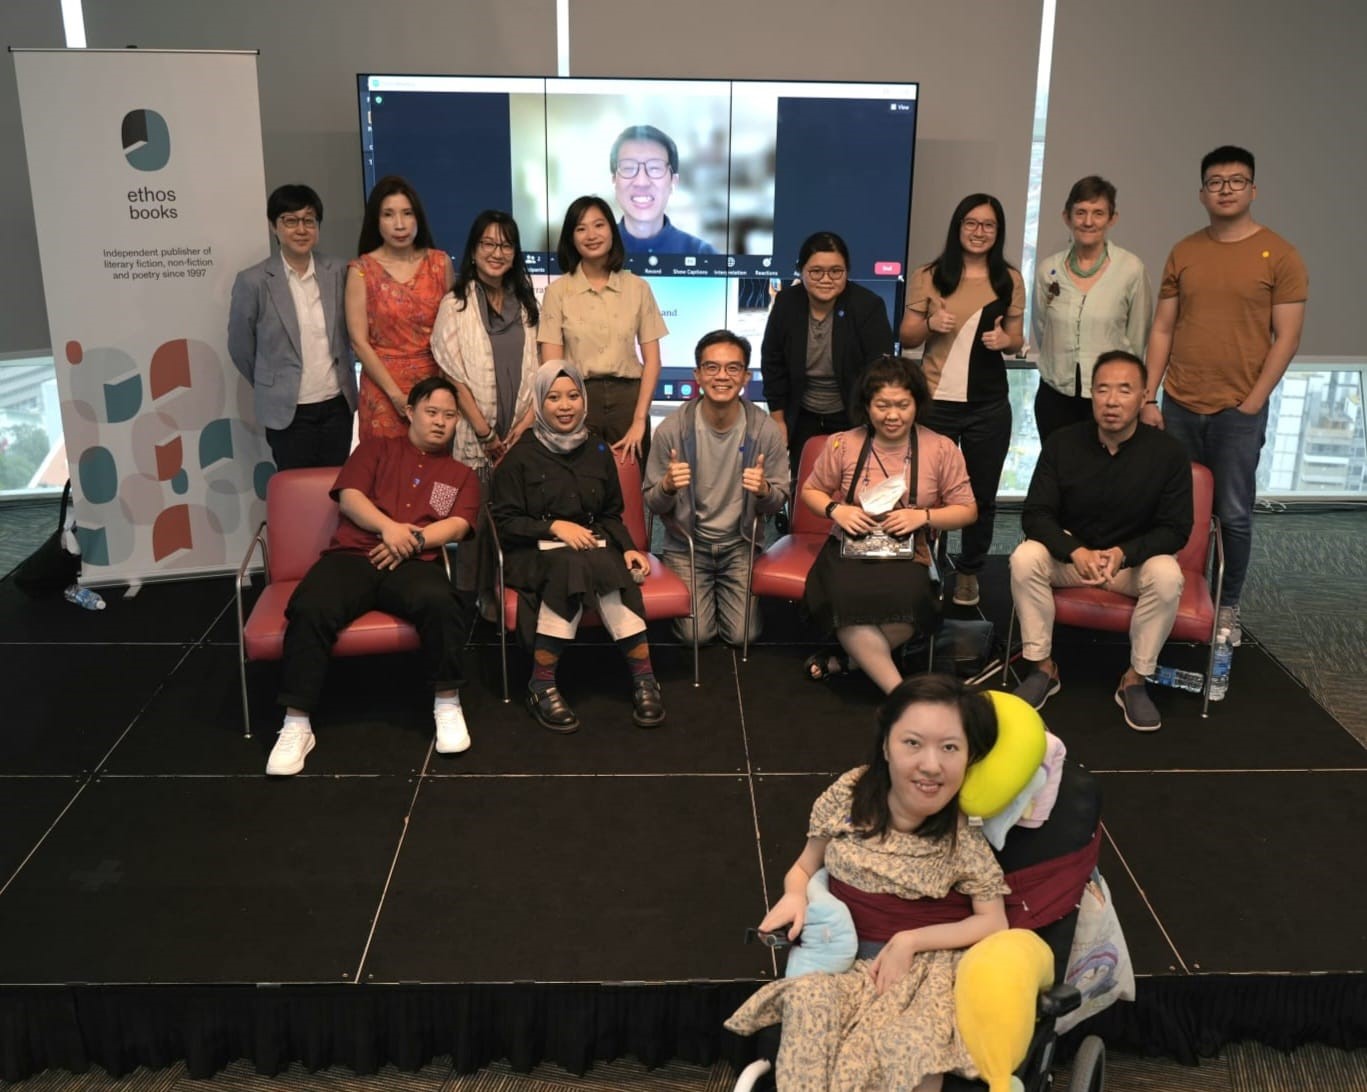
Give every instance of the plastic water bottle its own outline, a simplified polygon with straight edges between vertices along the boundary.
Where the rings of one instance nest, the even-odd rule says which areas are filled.
[[[1227,696],[1232,665],[1233,649],[1230,643],[1230,629],[1219,629],[1215,644],[1209,696],[1211,701],[1223,700]]]
[[[88,610],[95,611],[105,610],[106,604],[99,594],[91,589],[83,587],[78,584],[72,584],[65,589],[64,598],[69,602]]]
[[[1148,681],[1160,685],[1197,693],[1201,693],[1204,689],[1205,678],[1203,673],[1159,665],[1153,675],[1149,677]]]

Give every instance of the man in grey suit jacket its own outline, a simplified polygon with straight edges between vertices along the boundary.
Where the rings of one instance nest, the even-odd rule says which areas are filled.
[[[321,199],[311,187],[295,184],[278,187],[268,198],[267,216],[279,244],[279,252],[238,274],[232,290],[228,329],[228,349],[235,366],[254,387],[257,418],[264,427],[277,469],[343,465],[350,452],[357,388],[344,311],[345,262],[314,253],[323,212]]]

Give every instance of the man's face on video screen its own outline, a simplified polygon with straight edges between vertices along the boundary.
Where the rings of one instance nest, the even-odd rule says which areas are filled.
[[[667,149],[660,143],[648,140],[627,140],[622,143],[618,152],[618,165],[614,177],[615,195],[630,232],[637,237],[649,237],[662,229],[667,205],[678,178],[670,168]]]

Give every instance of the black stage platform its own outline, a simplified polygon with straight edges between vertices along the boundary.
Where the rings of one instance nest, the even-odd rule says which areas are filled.
[[[741,944],[802,843],[809,804],[835,774],[863,760],[878,694],[861,675],[815,685],[800,674],[809,639],[792,608],[766,602],[768,634],[745,665],[730,649],[704,650],[701,689],[689,685],[689,656],[662,631],[654,649],[670,720],[653,733],[631,727],[625,672],[615,649],[598,639],[573,648],[562,666],[562,685],[586,725],[576,736],[555,737],[497,696],[497,643],[482,625],[469,652],[471,752],[450,758],[431,753],[430,705],[411,657],[337,661],[305,775],[276,783],[261,775],[277,722],[274,666],[252,668],[257,735],[241,738],[231,581],[219,579],[147,587],[94,616],[59,602],[35,604],[0,582],[5,706],[0,738],[0,1080],[96,1062],[115,1074],[184,1058],[197,1076],[244,1056],[268,1074],[287,1064],[414,1067],[448,1052],[463,1072],[504,1056],[521,1069],[547,1058],[579,1072],[595,1059],[633,1054],[647,1063],[747,1058],[750,1045],[721,1031],[721,1019],[775,968],[765,950]],[[1203,722],[1194,696],[1163,692],[1164,730],[1145,736],[1127,730],[1110,694],[1125,661],[1124,640],[1062,630],[1057,654],[1065,683],[1045,719],[1102,783],[1106,838],[1102,858],[1140,978],[1138,1002],[1114,1007],[1089,1025],[1115,1045],[1192,1060],[1238,1038],[1358,1046],[1367,1041],[1367,918],[1361,904],[1362,839],[1367,827],[1367,753],[1256,645],[1237,651],[1230,698]],[[983,578],[987,613],[1005,630],[1004,558]],[[1169,649],[1169,662],[1196,658],[1195,649]],[[519,685],[528,668],[519,654],[511,667]]]

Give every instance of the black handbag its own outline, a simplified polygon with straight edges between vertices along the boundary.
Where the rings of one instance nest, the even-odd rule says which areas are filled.
[[[66,552],[62,545],[61,540],[71,496],[71,484],[69,479],[64,489],[60,506],[57,528],[38,548],[14,570],[13,579],[16,586],[32,598],[45,598],[59,595],[68,587],[77,581],[81,566],[80,557]]]

